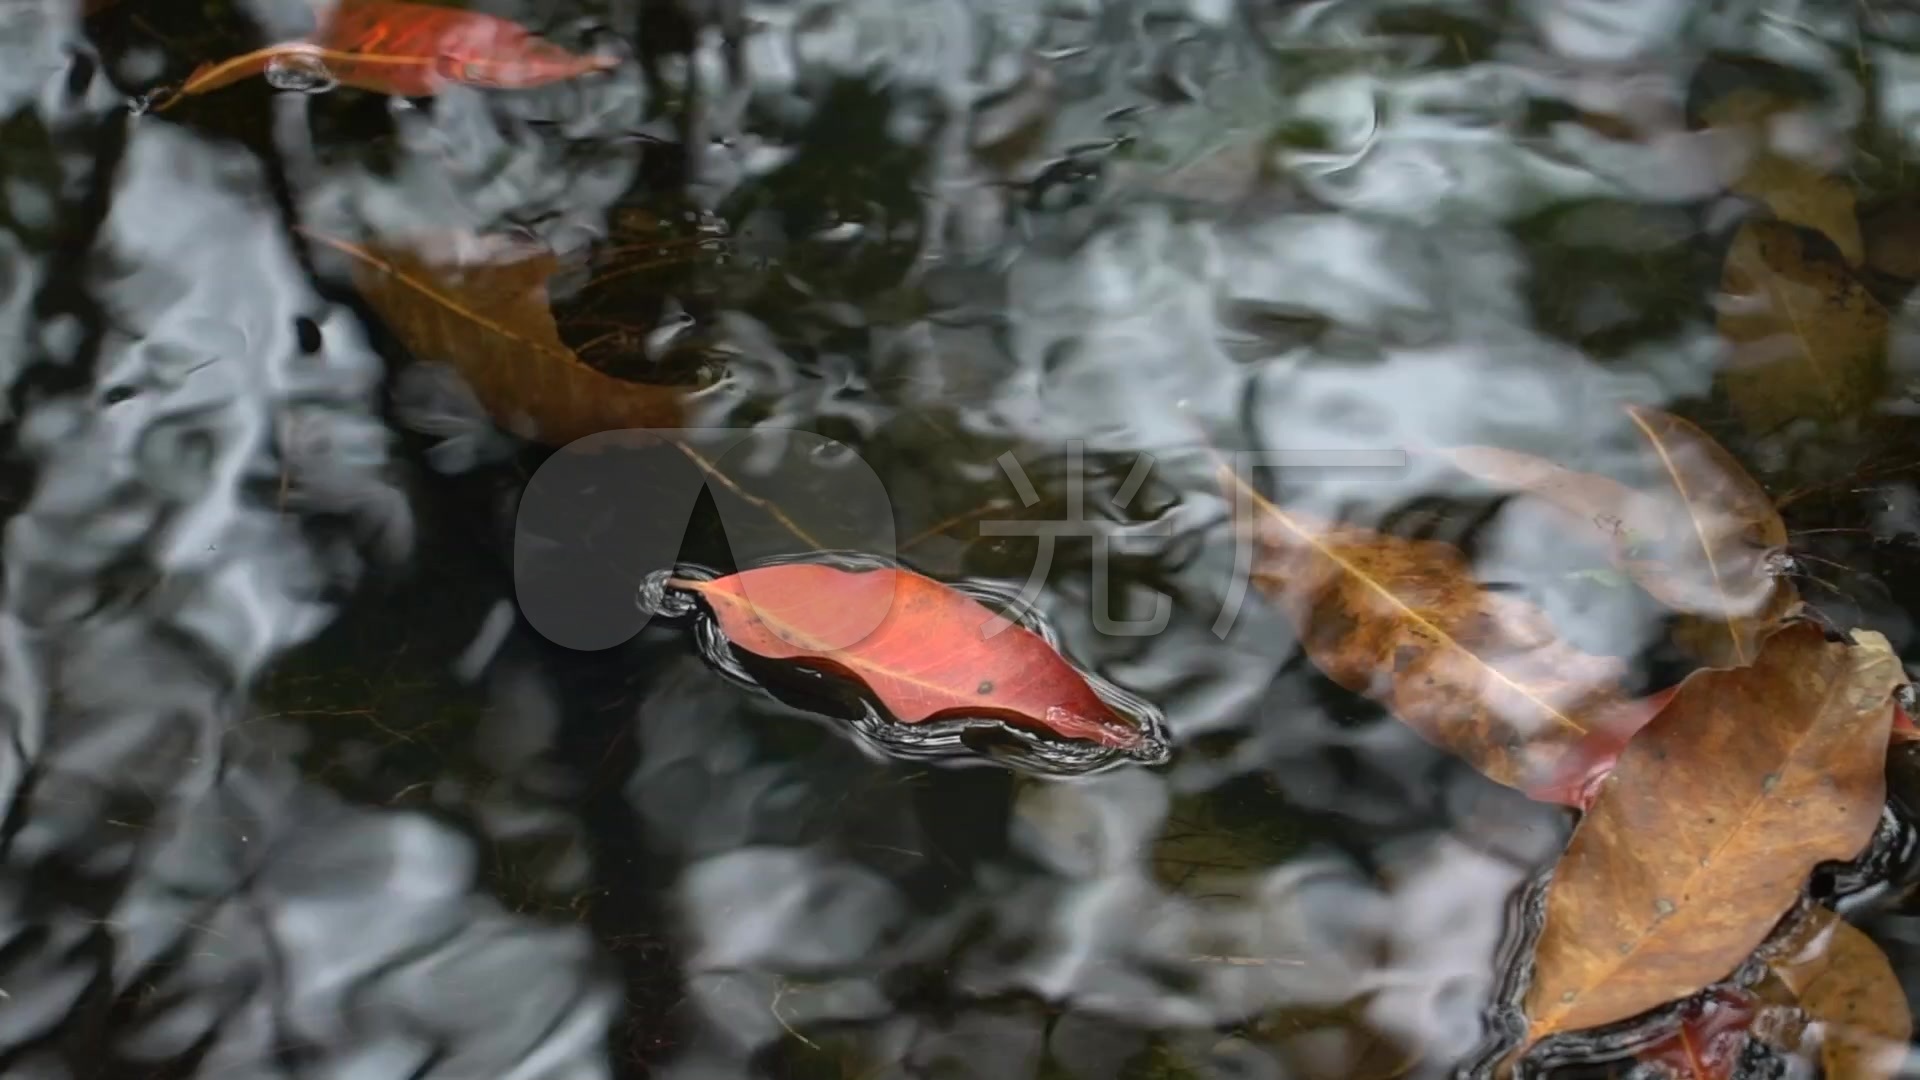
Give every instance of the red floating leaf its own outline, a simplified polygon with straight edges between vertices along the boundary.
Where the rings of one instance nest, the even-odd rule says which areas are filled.
[[[1528,790],[1529,796],[1538,800],[1559,803],[1584,811],[1589,808],[1601,784],[1612,771],[1626,745],[1626,739],[1649,723],[1663,710],[1680,688],[1676,685],[1631,702],[1618,721],[1619,741],[1594,740],[1582,746],[1582,753],[1575,756],[1583,768],[1566,773],[1556,782]]]
[[[1672,1034],[1636,1055],[1641,1062],[1662,1068],[1672,1080],[1731,1080],[1749,1036],[1749,1030],[1757,1014],[1758,1002],[1751,994],[1733,987],[1722,987],[1710,991],[1684,1009],[1679,1028]]]
[[[761,657],[805,661],[808,665],[860,681],[896,721],[910,725],[944,717],[985,716],[1059,736],[1127,750],[1141,745],[1144,733],[1107,706],[1078,671],[1041,637],[1001,617],[963,592],[911,571],[890,569],[851,572],[820,564],[792,563],[755,569],[707,582],[676,579],[670,584],[700,593],[735,648]]]
[[[345,0],[321,16],[320,26],[304,40],[279,44],[196,69],[171,99],[207,92],[264,72],[277,61],[312,65],[343,85],[399,96],[432,96],[449,83],[496,88],[529,88],[617,66],[613,57],[576,55],[511,21],[482,13],[395,0]]]

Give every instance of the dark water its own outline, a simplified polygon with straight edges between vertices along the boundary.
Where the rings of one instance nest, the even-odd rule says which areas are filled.
[[[6,1077],[1281,1078],[1447,1076],[1484,1048],[1512,916],[1571,828],[1570,815],[1492,784],[1314,670],[1282,617],[1251,599],[1217,636],[1234,557],[1195,431],[1234,446],[1339,451],[1486,442],[1605,463],[1632,443],[1621,402],[1666,406],[1706,425],[1787,505],[1804,592],[1838,623],[1880,629],[1911,659],[1920,600],[1920,493],[1913,484],[1916,332],[1901,223],[1920,190],[1920,18],[1893,5],[1840,2],[882,0],[488,3],[561,44],[624,54],[618,68],[556,85],[399,99],[343,85],[297,61],[155,114],[128,106],[200,64],[305,33],[312,16],[298,0],[118,0],[84,19],[70,0],[5,0],[0,13],[0,365],[7,386],[0,593],[0,795],[7,803],[0,899],[0,1057]],[[901,557],[926,574],[1021,583],[1039,554],[1033,537],[982,535],[981,517],[1058,520],[1080,474],[1086,528],[1059,542],[1038,608],[1074,659],[1165,712],[1172,759],[1078,778],[888,755],[810,712],[739,686],[665,622],[604,653],[561,649],[518,619],[511,567],[515,498],[546,452],[499,434],[377,314],[301,228],[346,235],[415,229],[533,235],[575,261],[552,288],[562,338],[591,363],[633,381],[703,383],[702,423],[804,427],[856,448],[894,498]],[[1747,87],[1796,103],[1776,141],[1854,188],[1871,258],[1861,272],[1890,314],[1887,378],[1861,407],[1754,433],[1716,384],[1722,256],[1761,203],[1730,190],[1747,148],[1700,120],[1705,104]],[[1672,680],[1665,613],[1538,514],[1419,459],[1403,470],[1294,469],[1276,490],[1357,523],[1461,544],[1483,579],[1526,591],[1586,650],[1631,657],[1636,690]],[[1906,911],[1897,816],[1852,912],[1920,994],[1920,921]],[[711,501],[702,503],[684,555],[713,564],[727,547]],[[1166,623],[1145,635],[1100,633],[1094,612]]]

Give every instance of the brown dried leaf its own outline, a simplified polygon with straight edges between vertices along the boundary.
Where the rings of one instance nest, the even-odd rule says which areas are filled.
[[[621,429],[671,427],[680,419],[680,387],[646,385],[615,378],[586,365],[562,342],[549,307],[546,283],[559,267],[554,254],[544,249],[520,249],[503,258],[496,243],[484,254],[445,252],[426,254],[399,246],[368,248],[309,232],[310,237],[352,257],[353,280],[360,292],[419,359],[444,363],[461,373],[495,422],[523,437],[551,445],[563,445],[590,434]]]
[[[1887,1080],[1896,1075],[1912,1031],[1910,1006],[1888,959],[1872,939],[1827,909],[1815,906],[1787,937],[1769,950],[1769,967],[1795,994],[1808,1018],[1823,1025],[1821,1053],[1827,1076],[1852,1080]]]
[[[1560,639],[1546,614],[1518,597],[1483,589],[1459,550],[1442,542],[1401,538],[1358,527],[1330,523],[1254,496],[1255,582],[1293,620],[1308,656],[1334,682],[1380,702],[1427,740],[1458,755],[1491,778],[1540,799],[1580,805],[1588,785],[1658,705],[1630,700],[1618,688],[1625,669],[1621,659],[1583,654]]]
[[[1769,572],[1769,558],[1788,544],[1785,525],[1767,494],[1723,447],[1693,424],[1657,409],[1635,406],[1627,410],[1657,460],[1667,483],[1656,489],[1636,489],[1604,475],[1576,472],[1530,454],[1491,447],[1471,446],[1442,451],[1458,468],[1486,481],[1540,497],[1591,528],[1610,546],[1615,564],[1659,600],[1678,611],[1699,617],[1678,627],[1675,635],[1697,655],[1715,666],[1749,665],[1757,654],[1757,640],[1799,601],[1791,582]]]
[[[1795,623],[1767,637],[1755,666],[1696,672],[1621,756],[1580,823],[1553,874],[1526,1007],[1530,1042],[1556,1032],[1609,1024],[1696,992],[1722,978],[1749,956],[1794,902],[1814,865],[1856,856],[1873,835],[1885,797],[1885,758],[1894,689],[1903,679],[1899,662],[1884,636],[1858,630],[1855,644],[1830,642],[1811,624]]]
[[[1721,386],[1749,429],[1762,434],[1800,417],[1837,421],[1867,411],[1878,397],[1885,382],[1888,316],[1884,308],[1844,265],[1809,251],[1799,232],[1778,222],[1755,220],[1743,225],[1727,255],[1723,271],[1718,329],[1731,348],[1731,365],[1720,373]]]

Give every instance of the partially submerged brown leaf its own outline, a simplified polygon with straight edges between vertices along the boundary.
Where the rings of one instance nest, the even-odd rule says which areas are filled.
[[[1815,906],[1779,944],[1769,948],[1769,968],[1796,996],[1807,1018],[1821,1025],[1821,1055],[1827,1076],[1849,1080],[1887,1080],[1897,1074],[1912,1032],[1911,1011],[1899,981],[1885,955],[1872,939],[1824,907]]]
[[[1757,655],[1757,640],[1799,600],[1789,580],[1770,572],[1769,559],[1787,546],[1786,528],[1768,495],[1726,450],[1692,423],[1659,410],[1637,406],[1627,409],[1665,480],[1658,488],[1638,489],[1601,474],[1577,472],[1530,454],[1493,447],[1471,446],[1442,451],[1455,466],[1488,482],[1535,495],[1569,514],[1609,546],[1617,566],[1668,607],[1699,618],[1679,627],[1676,635],[1697,655],[1713,665],[1749,665]]]
[[[1855,857],[1872,837],[1885,797],[1884,765],[1894,690],[1903,678],[1899,661],[1883,636],[1859,630],[1855,644],[1828,642],[1817,627],[1799,622],[1773,633],[1753,667],[1697,671],[1622,755],[1580,823],[1553,874],[1526,1007],[1530,1042],[1553,1033],[1608,1024],[1693,993],[1723,978],[1753,952],[1796,898],[1816,864]]]
[[[443,253],[427,254],[396,245],[365,247],[313,233],[306,235],[352,257],[353,279],[359,291],[419,359],[444,363],[461,373],[495,422],[525,438],[556,446],[602,431],[673,426],[679,420],[681,387],[644,385],[612,377],[585,364],[561,340],[548,303],[547,282],[559,267],[556,257],[544,249],[519,249],[504,257],[495,244],[488,255]]]
[[[1545,613],[1518,597],[1481,588],[1460,550],[1444,543],[1391,536],[1360,527],[1332,523],[1253,497],[1254,581],[1298,626],[1303,648],[1329,679],[1380,702],[1423,737],[1459,756],[1491,778],[1541,799],[1581,806],[1585,789],[1657,706],[1628,699],[1618,687],[1626,667],[1619,658],[1585,655],[1561,640]]]
[[[1723,271],[1718,328],[1731,350],[1730,365],[1719,375],[1723,389],[1749,429],[1762,434],[1801,417],[1832,421],[1857,415],[1869,409],[1882,391],[1886,376],[1887,311],[1841,262],[1812,252],[1798,232],[1779,222],[1756,220],[1742,226],[1727,255]]]
[[[1806,162],[1773,150],[1768,129],[1774,118],[1788,111],[1792,102],[1745,87],[1718,99],[1703,111],[1704,118],[1716,129],[1741,134],[1750,145],[1751,155],[1745,170],[1731,185],[1735,192],[1760,200],[1781,221],[1810,228],[1830,238],[1848,265],[1860,265],[1864,249],[1852,187],[1842,178],[1833,176]]]

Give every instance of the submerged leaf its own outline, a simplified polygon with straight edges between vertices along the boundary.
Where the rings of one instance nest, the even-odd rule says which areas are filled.
[[[279,44],[197,68],[162,108],[182,97],[204,93],[265,72],[277,62],[293,62],[323,71],[339,83],[385,94],[416,97],[432,96],[449,83],[496,88],[530,88],[617,66],[613,57],[576,55],[510,21],[484,13],[397,0],[344,0],[322,14],[319,27],[304,40]]]
[[[679,420],[681,388],[640,384],[609,376],[583,363],[560,339],[547,299],[547,281],[559,267],[554,255],[543,248],[523,249],[511,254],[429,256],[399,247],[366,248],[309,232],[305,235],[351,256],[354,284],[417,358],[445,363],[462,375],[495,422],[523,437],[556,446],[602,431],[673,426]]]
[[[1886,378],[1887,311],[1843,264],[1811,252],[1795,229],[1777,222],[1758,220],[1743,225],[1726,256],[1720,297],[1719,332],[1731,347],[1730,365],[1719,374],[1722,387],[1750,430],[1764,434],[1794,419],[1840,420],[1865,412],[1879,396]]]
[[[1909,282],[1920,277],[1920,198],[1910,194],[1899,194],[1891,197],[1868,210],[1864,216],[1866,251],[1866,264],[1875,271]]]
[[[1408,539],[1326,521],[1256,498],[1254,582],[1295,622],[1304,650],[1332,681],[1378,701],[1430,742],[1451,751],[1491,778],[1543,800],[1582,806],[1585,790],[1660,705],[1630,700],[1618,688],[1626,667],[1618,658],[1585,655],[1561,640],[1545,613],[1522,599],[1481,587],[1460,550],[1441,542]]]
[[[1526,1007],[1530,1042],[1557,1032],[1609,1024],[1695,992],[1723,978],[1752,953],[1794,901],[1817,863],[1854,858],[1873,836],[1885,796],[1885,754],[1901,667],[1885,637],[1861,630],[1855,644],[1830,642],[1811,624],[1795,623],[1768,637],[1753,667],[1698,671],[1685,681],[1665,710],[1630,744],[1582,819],[1553,874]]]
[[[1888,959],[1872,939],[1824,907],[1816,906],[1778,946],[1770,949],[1769,967],[1795,994],[1808,1019],[1821,1024],[1821,1054],[1827,1076],[1852,1080],[1887,1080],[1897,1074],[1911,1034],[1911,1009]]]
[[[854,572],[814,563],[790,563],[753,569],[711,581],[675,580],[669,584],[701,594],[733,647],[764,658],[796,660],[859,681],[898,723],[914,724],[947,717],[991,717],[1061,737],[1122,749],[1140,747],[1144,734],[1103,701],[1080,673],[1044,639],[1018,624],[1009,624],[972,597],[936,580],[906,570],[884,569]]]
[[[1658,489],[1636,489],[1604,475],[1577,472],[1533,455],[1493,447],[1471,446],[1443,451],[1455,466],[1485,481],[1540,497],[1595,531],[1609,546],[1617,566],[1668,607],[1700,618],[1678,629],[1682,642],[1712,665],[1740,665],[1754,662],[1758,639],[1794,606],[1799,597],[1788,580],[1771,572],[1770,560],[1788,544],[1786,528],[1769,497],[1725,449],[1693,424],[1660,410],[1635,406],[1627,410],[1658,462],[1665,481]]]
[[[1766,154],[1761,156],[1735,186],[1735,191],[1761,198],[1781,221],[1811,228],[1830,238],[1849,265],[1859,265],[1864,259],[1864,244],[1855,214],[1852,190],[1844,180],[1825,175],[1805,164],[1787,157]]]
[[[1144,858],[1154,879],[1168,890],[1190,896],[1206,896],[1212,902],[1232,897],[1254,904],[1264,903],[1272,868],[1298,854],[1307,843],[1309,832],[1297,818],[1262,807],[1254,800],[1223,800],[1217,791],[1175,797],[1160,831]],[[1244,809],[1244,802],[1255,801],[1254,809]]]
[[[1742,132],[1753,145],[1753,153],[1744,172],[1732,183],[1733,190],[1764,202],[1778,220],[1813,229],[1830,238],[1850,266],[1862,263],[1864,249],[1852,188],[1844,179],[1827,174],[1814,166],[1770,149],[1767,127],[1772,118],[1787,111],[1790,102],[1748,87],[1719,98],[1705,109],[1702,116],[1717,130]]]

